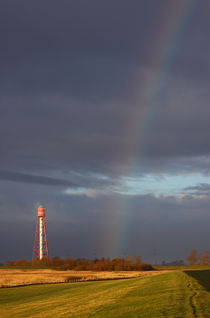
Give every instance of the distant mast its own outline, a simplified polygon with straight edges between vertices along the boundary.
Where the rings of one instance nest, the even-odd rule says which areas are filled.
[[[35,238],[34,243],[33,256],[32,261],[34,261],[36,259],[42,260],[44,257],[49,258],[48,248],[46,231],[45,216],[45,207],[41,205],[40,205],[37,210],[37,220]]]

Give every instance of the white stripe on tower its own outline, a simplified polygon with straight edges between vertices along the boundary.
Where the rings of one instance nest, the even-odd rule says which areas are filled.
[[[40,260],[43,258],[43,217],[38,218],[40,219],[40,241],[39,239],[40,243],[40,254],[39,252],[40,258],[39,256]]]

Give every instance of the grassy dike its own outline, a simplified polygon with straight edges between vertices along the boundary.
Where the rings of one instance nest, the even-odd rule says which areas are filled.
[[[196,317],[210,317],[210,295],[206,289],[202,285],[202,280],[205,281],[210,278],[210,270],[205,272],[198,282],[196,277],[181,271],[176,271],[145,277],[125,280],[94,282],[90,282],[67,284],[40,285],[23,287],[7,288],[0,289],[0,317],[85,317],[83,318],[92,317],[104,318],[113,317],[152,317],[156,318],[161,317],[181,318]]]

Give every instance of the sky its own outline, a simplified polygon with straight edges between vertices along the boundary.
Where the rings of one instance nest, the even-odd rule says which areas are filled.
[[[127,255],[141,255],[144,261],[152,263],[186,258],[192,248],[202,251],[209,248],[210,238],[210,69],[210,2],[194,0],[87,0],[18,0],[1,0],[0,5],[0,190],[0,262],[22,258],[32,259],[37,206],[42,203],[46,208],[46,223],[50,257],[123,257]]]

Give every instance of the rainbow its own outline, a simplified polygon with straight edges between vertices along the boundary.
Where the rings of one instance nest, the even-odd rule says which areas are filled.
[[[127,121],[124,134],[127,141],[125,151],[132,160],[129,162],[128,167],[122,171],[122,175],[127,176],[131,175],[136,170],[135,167],[139,166],[139,158],[136,162],[137,154],[143,155],[146,149],[145,138],[153,125],[156,116],[159,97],[167,90],[167,77],[176,60],[176,54],[182,47],[184,35],[192,22],[193,15],[199,4],[197,0],[181,0],[179,1],[169,1],[165,4],[161,19],[156,23],[155,32],[155,38],[151,40],[150,51],[148,55],[149,64],[153,66],[153,69],[148,69],[142,77],[143,69],[139,74],[138,78],[128,89],[132,94],[131,98],[133,102],[131,109],[130,116]],[[109,203],[110,211],[115,211],[116,215],[110,220],[110,216],[108,216],[109,230],[108,237],[104,237],[104,255],[117,256],[123,256],[127,251],[132,234],[132,230],[128,223],[132,220],[131,210],[129,206],[130,199],[127,200],[119,195],[119,197],[114,196]]]

